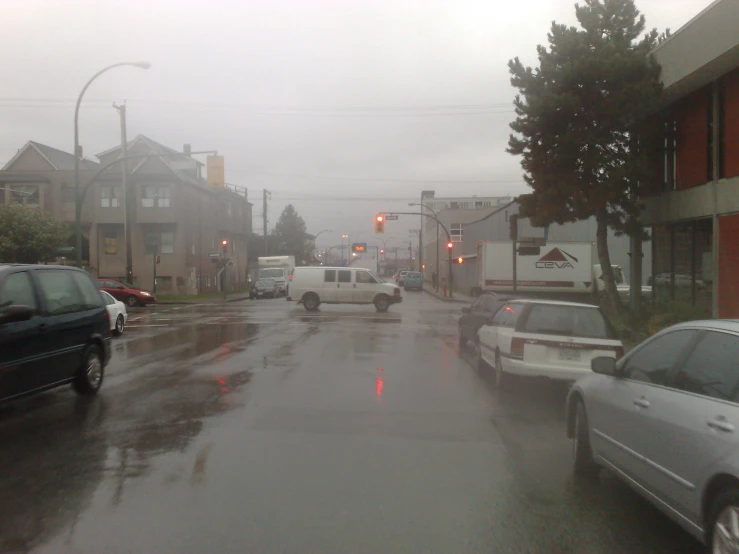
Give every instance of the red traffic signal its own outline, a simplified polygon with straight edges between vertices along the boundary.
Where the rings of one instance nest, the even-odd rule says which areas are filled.
[[[384,233],[384,227],[385,219],[384,214],[377,214],[375,220],[375,233],[382,234]]]
[[[381,249],[380,252],[382,254],[384,254],[385,250],[384,252],[384,249]]]
[[[223,246],[227,246],[228,244],[228,240],[224,239],[223,241],[222,239],[222,244]]]
[[[379,223],[380,222],[384,221],[384,216],[382,214],[378,214],[376,217],[376,219]]]
[[[453,248],[453,244],[452,242],[448,242],[447,244],[447,248],[451,250]]]

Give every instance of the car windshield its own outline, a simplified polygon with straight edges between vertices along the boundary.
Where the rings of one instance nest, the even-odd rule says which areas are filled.
[[[264,277],[275,278],[284,278],[284,270],[282,269],[272,268],[274,269],[262,269],[260,272],[260,278]]]
[[[266,287],[270,287],[275,286],[276,282],[275,280],[271,279],[261,279],[256,282],[256,286]]]
[[[406,275],[407,278],[418,279],[423,277],[423,274],[419,272],[408,272]]]
[[[555,335],[570,337],[613,339],[618,337],[609,322],[597,308],[549,304],[533,304],[520,330],[527,333]]]
[[[133,289],[136,288],[134,285],[124,280],[118,280],[116,281],[124,286],[124,287]]]

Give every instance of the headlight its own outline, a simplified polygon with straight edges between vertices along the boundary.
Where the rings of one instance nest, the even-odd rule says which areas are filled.
[[[151,296],[151,294],[147,292],[143,291],[140,293],[145,296]]]

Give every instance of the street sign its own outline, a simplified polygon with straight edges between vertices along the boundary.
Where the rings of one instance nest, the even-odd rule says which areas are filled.
[[[385,217],[386,221],[397,220],[399,219],[399,216],[397,215],[386,215]]]
[[[362,253],[367,251],[367,243],[352,243],[352,252],[358,253]]]

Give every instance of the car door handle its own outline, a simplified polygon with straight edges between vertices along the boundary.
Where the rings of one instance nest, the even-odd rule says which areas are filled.
[[[644,398],[640,398],[633,401],[634,404],[639,407],[645,408],[649,408],[650,406],[650,402]]]
[[[730,423],[722,416],[718,416],[717,418],[708,421],[707,424],[711,428],[730,433],[734,431],[734,426]]]

